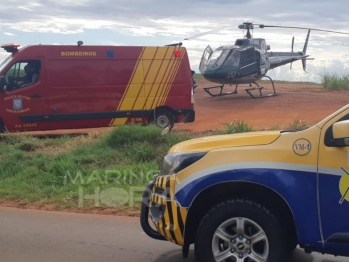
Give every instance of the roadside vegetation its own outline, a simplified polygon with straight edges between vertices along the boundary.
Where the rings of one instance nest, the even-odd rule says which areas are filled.
[[[106,133],[92,133],[88,135],[72,136],[66,136],[55,138],[37,138],[20,134],[4,134],[0,143],[0,204],[13,203],[24,206],[33,204],[38,207],[52,206],[56,209],[75,209],[82,208],[86,210],[97,208],[110,208],[138,212],[140,203],[140,197],[145,185],[158,173],[159,165],[169,148],[182,141],[206,135],[229,134],[254,131],[252,126],[242,120],[235,120],[230,123],[222,123],[224,129],[195,134],[175,130],[165,135],[161,135],[162,129],[152,126],[124,125]],[[300,130],[308,126],[296,119],[292,125],[294,130]],[[274,126],[269,129],[273,129],[279,126]]]
[[[107,133],[97,133],[84,136],[52,138],[42,139],[21,135],[5,135],[0,146],[0,200],[20,201],[24,204],[29,203],[36,203],[61,205],[65,207],[77,207],[79,196],[96,195],[96,189],[99,195],[104,194],[105,204],[118,204],[118,200],[112,199],[112,190],[104,191],[108,188],[113,188],[117,191],[129,193],[129,187],[144,186],[157,172],[162,157],[171,146],[181,141],[192,138],[187,133],[173,132],[165,136],[161,136],[161,129],[155,126],[148,126],[144,127],[127,125],[117,128]],[[95,206],[95,200],[84,201],[83,207]]]
[[[202,74],[195,73],[193,76],[194,79],[197,80],[204,80],[204,78]]]
[[[330,90],[349,89],[349,75],[343,74],[341,75],[337,73],[331,73],[324,71],[321,75],[321,82],[325,89]]]
[[[235,120],[231,122],[226,122],[222,123],[225,128],[225,129],[216,131],[217,134],[229,134],[240,133],[249,132],[253,131],[253,127],[254,126],[250,125],[242,120]]]

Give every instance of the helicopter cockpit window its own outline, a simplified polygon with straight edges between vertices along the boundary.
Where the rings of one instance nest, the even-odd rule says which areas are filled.
[[[242,52],[241,61],[241,65],[239,66],[246,66],[254,63],[255,61],[255,49],[253,48],[249,48]]]
[[[267,51],[266,44],[265,40],[261,40],[261,50],[266,51]]]
[[[252,39],[251,41],[251,45],[256,48],[261,49],[260,43],[259,39]]]
[[[208,65],[212,65],[216,64],[217,60],[220,56],[222,54],[223,50],[217,50],[216,52],[215,50],[211,56],[210,61],[209,59]]]
[[[237,41],[236,39],[235,45],[237,46],[241,46],[243,44],[243,40],[242,39],[238,39]]]
[[[228,57],[225,63],[223,64],[227,66],[232,66],[238,68],[240,63],[240,51],[234,50],[233,51]]]
[[[217,62],[217,65],[220,66],[223,64],[231,50],[229,49],[227,49],[223,51]]]

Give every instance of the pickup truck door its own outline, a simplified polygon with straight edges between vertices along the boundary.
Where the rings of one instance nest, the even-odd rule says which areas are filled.
[[[349,254],[349,225],[348,221],[349,217],[349,147],[338,146],[334,143],[332,127],[334,123],[349,119],[349,114],[345,113],[340,114],[329,121],[323,126],[319,143],[318,174],[319,202],[319,214],[321,219],[323,240],[325,241],[325,248],[340,248],[346,250]]]

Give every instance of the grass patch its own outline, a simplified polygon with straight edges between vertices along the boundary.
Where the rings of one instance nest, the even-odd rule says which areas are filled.
[[[117,211],[129,208],[134,211],[140,203],[131,201],[135,197],[139,199],[146,184],[159,172],[158,168],[163,157],[172,146],[178,143],[192,138],[209,135],[243,133],[253,131],[253,127],[241,119],[223,123],[224,129],[194,135],[189,133],[174,130],[166,135],[161,135],[162,129],[152,125],[146,126],[130,125],[120,126],[107,133],[93,133],[85,135],[71,137],[67,136],[41,139],[23,135],[3,136],[3,140],[0,144],[0,202],[11,201],[22,204],[36,204],[41,206],[52,205],[57,208],[70,209],[82,208],[87,209],[98,207],[103,208],[116,207]],[[302,130],[309,126],[303,121],[295,119],[288,125],[288,130]],[[278,129],[278,126],[274,126],[270,129]]]
[[[235,120],[231,122],[226,122],[222,123],[225,128],[224,130],[217,130],[216,133],[219,134],[231,134],[238,133],[249,132],[253,131],[253,127],[244,121],[242,120]]]
[[[83,200],[83,207],[88,208],[95,206],[95,200],[83,199],[88,196],[92,197],[99,195],[99,206],[108,206],[113,202],[116,206],[122,199],[122,193],[131,194],[141,194],[141,192],[133,192],[134,189],[143,189],[145,184],[158,172],[159,163],[170,147],[179,142],[192,138],[194,136],[181,132],[172,132],[164,136],[161,135],[162,129],[155,126],[148,126],[126,125],[114,129],[107,133],[99,133],[79,136],[41,139],[23,135],[3,136],[3,140],[0,144],[0,200],[5,201],[19,201],[24,204],[31,203],[52,203],[57,206],[66,207],[76,207]],[[111,192],[117,192],[121,193],[120,201],[111,198]]]
[[[197,80],[204,80],[205,79],[202,74],[195,73],[193,76],[194,79]]]
[[[321,75],[321,82],[325,89],[329,90],[348,89],[349,89],[349,75],[343,74],[341,75],[337,73],[331,73],[324,71]]]
[[[310,125],[304,121],[297,118],[294,118],[293,121],[286,126],[286,130],[297,131],[301,131],[306,129],[310,127]]]

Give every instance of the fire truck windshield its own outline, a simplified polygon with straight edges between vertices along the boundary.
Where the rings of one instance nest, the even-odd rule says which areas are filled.
[[[0,68],[0,74],[3,70],[8,64],[11,60],[12,56],[13,55],[9,55],[2,63],[1,61]]]

